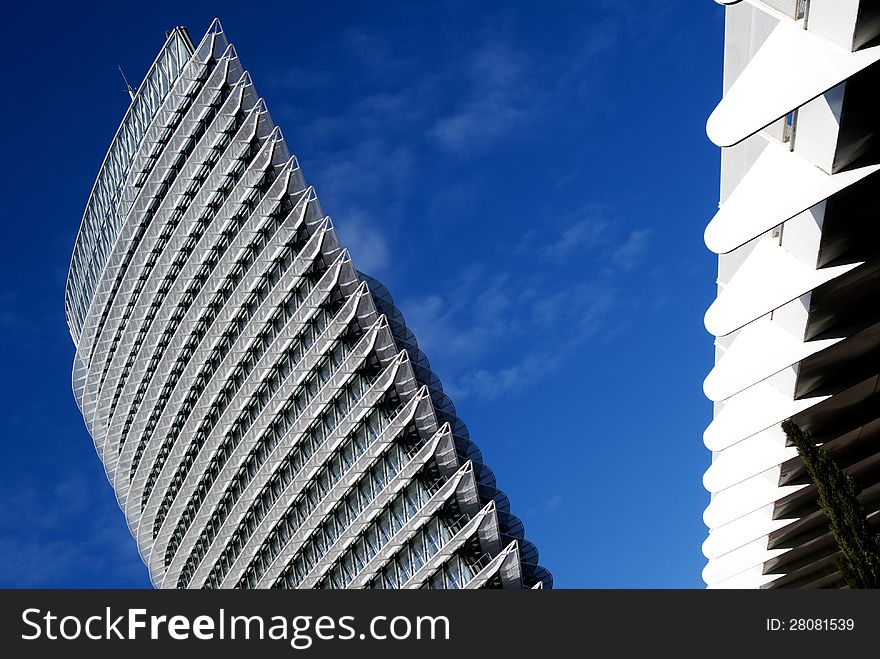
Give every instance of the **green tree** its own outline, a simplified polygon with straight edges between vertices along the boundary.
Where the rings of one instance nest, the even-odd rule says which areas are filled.
[[[858,499],[859,487],[851,476],[843,472],[826,450],[816,445],[811,433],[805,432],[790,419],[782,423],[782,428],[788,439],[796,448],[803,461],[810,478],[817,489],[819,506],[828,518],[832,533],[840,551],[835,560],[846,583],[853,588],[880,588],[880,534],[874,533],[869,523],[864,508]]]

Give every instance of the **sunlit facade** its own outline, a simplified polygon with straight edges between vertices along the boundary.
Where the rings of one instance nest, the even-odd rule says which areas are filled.
[[[165,588],[537,588],[553,584],[510,506],[385,287],[357,270],[264,105],[218,21],[196,46],[182,27],[173,30],[137,92],[101,167],[76,240],[66,290],[66,317],[76,348],[73,377],[74,394],[154,585]]]
[[[834,560],[836,546],[796,450],[788,445],[779,424],[788,417],[810,432],[863,487],[862,500],[876,527],[880,522],[880,330],[879,198],[878,110],[880,3],[866,0],[718,0],[726,6],[723,98],[707,122],[707,134],[722,150],[720,205],[705,231],[706,246],[719,255],[718,294],[705,316],[705,326],[715,338],[716,362],[703,387],[715,406],[714,418],[703,436],[713,460],[702,481],[712,496],[703,518],[710,531],[702,549],[708,561],[702,576],[711,588],[837,587],[843,585]]]

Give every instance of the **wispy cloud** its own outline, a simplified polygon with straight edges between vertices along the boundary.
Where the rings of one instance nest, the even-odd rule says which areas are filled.
[[[506,274],[489,274],[482,265],[474,265],[451,279],[448,286],[441,295],[433,294],[419,300],[408,300],[405,309],[408,323],[414,327],[420,343],[426,351],[462,364],[470,364],[500,340],[518,331],[518,319],[507,311],[516,301],[512,296],[517,295],[517,290],[509,285],[510,281]]]
[[[566,500],[564,496],[558,493],[550,496],[542,500],[533,501],[533,505],[525,510],[526,517],[532,517],[556,513],[565,506]]]
[[[529,335],[525,337],[525,350],[514,363],[496,368],[478,368],[466,371],[451,382],[451,392],[461,396],[475,395],[481,398],[490,399],[509,394],[520,392],[530,386],[534,386],[564,366],[577,350],[602,330],[615,306],[614,295],[610,290],[602,291],[586,285],[581,285],[564,290],[549,298],[538,302],[532,314],[532,323],[524,323],[529,330]]]
[[[561,261],[572,255],[575,251],[595,246],[607,236],[608,225],[604,220],[592,214],[591,216],[577,221],[563,229],[557,241],[543,247],[542,252],[545,257],[551,260]]]
[[[426,352],[440,363],[452,365],[451,373],[445,373],[445,384],[452,396],[473,396],[489,399],[518,392],[538,382],[564,365],[568,359],[602,328],[616,304],[614,286],[606,282],[556,279],[546,270],[497,272],[493,273],[476,264],[451,280],[443,295],[431,295],[421,300],[405,300],[403,306],[408,320]]]
[[[379,275],[389,266],[391,249],[389,243],[390,230],[401,217],[402,208],[414,169],[414,156],[406,147],[394,147],[379,138],[354,144],[352,148],[332,151],[334,158],[317,158],[313,169],[314,175],[308,177],[319,191],[324,211],[332,216],[343,245],[348,248],[356,267],[369,274]],[[374,208],[381,212],[381,217],[369,210]]]
[[[648,248],[648,240],[651,233],[651,229],[639,229],[631,232],[626,241],[614,250],[612,260],[615,265],[625,271],[631,270],[641,263],[647,254]]]
[[[513,49],[504,43],[487,43],[473,55],[467,73],[470,90],[450,114],[438,118],[428,132],[442,149],[464,155],[481,153],[497,140],[507,134],[522,123],[531,111],[535,97],[528,92],[527,76],[521,56]]]
[[[605,68],[601,59],[629,32],[632,10],[618,11],[610,3],[606,15],[581,38],[541,52],[520,46],[518,25],[503,18],[472,27],[469,38],[432,51],[428,59],[421,44],[363,28],[351,28],[320,57],[332,57],[350,72],[353,92],[343,95],[344,103],[327,103],[325,114],[307,119],[298,132],[306,177],[315,183],[326,211],[331,214],[357,268],[393,280],[412,253],[400,249],[402,226],[411,232],[412,189],[423,190],[420,209],[441,222],[469,216],[469,206],[480,201],[481,189],[474,175],[441,178],[436,185],[433,176],[467,166],[470,155],[487,155],[511,139],[528,139],[541,131],[541,124],[563,113],[583,121],[587,112],[603,103],[597,87]],[[648,234],[630,233],[611,210],[594,203],[566,212],[545,211],[508,251],[507,258],[479,260],[448,277],[442,286],[420,297],[411,290],[401,306],[423,347],[435,363],[451,366],[443,374],[450,391],[489,399],[514,393],[565,365],[567,359],[612,322],[612,312],[621,305],[613,274],[635,269],[647,246]],[[297,67],[305,71],[288,79],[278,75],[279,84],[321,87],[327,82],[310,69],[321,69],[320,61]],[[576,171],[561,171],[554,177],[568,185],[579,178]]]
[[[390,249],[381,229],[371,217],[364,212],[354,209],[349,209],[345,214],[345,222],[341,228],[337,229],[341,241],[348,249],[357,267],[362,271],[371,275],[380,275],[388,267],[390,260]]]
[[[472,396],[484,399],[493,399],[497,397],[520,392],[530,384],[540,381],[544,376],[557,369],[561,361],[561,354],[542,354],[535,352],[524,355],[517,363],[497,369],[480,368],[465,372],[458,378],[451,381],[448,386],[450,394],[458,398]]]
[[[315,159],[311,166],[323,189],[323,195],[329,199],[323,205],[356,205],[383,198],[389,189],[397,191],[406,188],[412,176],[415,158],[410,149],[403,145],[395,146],[380,138],[357,142],[349,148],[335,150],[332,157],[326,156]]]

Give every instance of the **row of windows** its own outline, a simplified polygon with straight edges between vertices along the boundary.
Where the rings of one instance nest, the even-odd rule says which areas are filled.
[[[343,443],[326,458],[314,476],[297,490],[306,491],[297,498],[302,502],[299,510],[304,513],[306,509],[312,510],[373,442],[391,418],[384,409],[378,412],[378,422],[359,421],[357,429],[349,434]],[[210,572],[207,581],[210,587],[218,587],[259,524],[266,517],[288,485],[300,471],[301,466],[287,459],[281,469],[277,470],[255,499]]]
[[[281,278],[283,273],[281,270],[281,264],[276,262],[268,271],[261,276],[261,280],[265,281],[269,289],[274,287]],[[138,447],[140,449],[130,469],[129,480],[133,479],[137,469],[140,456],[147,442],[143,435]],[[246,209],[238,218],[236,222],[239,227],[246,220],[247,216],[253,208],[252,203]],[[157,478],[158,474],[165,462],[158,465],[154,463],[151,473]],[[294,257],[291,251],[288,257],[289,262],[285,268],[293,261]],[[172,443],[168,442],[166,437],[163,447],[167,446],[169,451]],[[147,372],[146,376],[151,377],[153,373]],[[145,500],[149,495],[148,491],[144,496]],[[151,489],[152,483],[149,484],[147,489]],[[136,410],[131,410],[130,413],[136,413]],[[162,451],[158,454],[162,456]],[[254,199],[253,203],[257,203]]]
[[[341,365],[353,346],[355,340],[345,339],[338,341],[316,366],[309,377],[297,387],[290,400],[285,406],[296,414],[295,420],[319,391],[323,385]],[[187,565],[192,564],[193,570],[203,558],[237,499],[231,493],[231,489],[227,489],[217,508],[203,529],[191,552]],[[296,362],[289,358],[282,358],[285,366],[272,368],[278,376],[273,377],[265,394],[261,410],[286,379]],[[248,456],[244,466],[257,460],[259,445]],[[316,325],[315,339],[320,331]],[[328,321],[323,321],[321,325],[326,325]],[[243,466],[239,471],[245,471]],[[174,551],[178,548],[175,544]]]
[[[135,98],[110,148],[89,201],[74,252],[67,289],[68,316],[75,334],[78,336],[87,311],[98,275],[106,260],[106,255],[115,235],[112,231],[117,200],[133,157],[146,132],[150,122],[189,58],[191,53],[183,35],[176,34],[175,39],[163,50],[154,69],[149,72],[140,91]]]
[[[292,203],[286,195],[281,202],[268,216],[264,225],[231,266],[230,270],[217,286],[213,297],[200,309],[201,315],[188,325],[193,328],[180,350],[176,360],[168,372],[168,376],[158,398],[157,408],[163,408],[192,355],[225,304],[275,233],[283,224],[283,217],[292,210]],[[132,402],[122,430],[120,443],[125,442],[152,377],[185,316],[191,309],[200,294],[204,295],[203,287],[231,244],[235,234],[231,231],[220,234],[219,239],[207,252],[202,264],[194,275],[189,288],[180,296],[180,300],[158,342],[156,350],[148,365],[140,386]],[[282,254],[277,256],[272,267],[292,254],[293,250],[289,245]]]
[[[186,579],[187,583],[235,504],[241,497],[250,482],[277,445],[299,418],[319,390],[316,386],[306,387],[301,396],[293,395],[282,410],[275,415],[227,487],[220,502],[201,532],[200,537],[188,558],[184,572],[189,575]],[[290,470],[292,475],[297,474],[305,463],[332,433],[348,412],[365,394],[378,377],[381,370],[377,362],[368,360],[338,391],[322,412],[296,439],[296,445],[291,448],[280,468]],[[244,521],[250,528],[251,534],[256,527],[257,521],[251,510],[251,518]]]
[[[107,418],[112,418],[130,372],[157,313],[195,247],[214,218],[203,215],[191,225],[189,236],[175,258],[159,285],[130,349],[129,357],[117,382],[109,413]],[[232,220],[233,224],[236,228],[245,222],[256,205],[270,178],[268,171],[263,181],[256,183],[245,197],[241,199]],[[145,393],[149,379],[141,382],[141,387]],[[190,285],[197,291],[200,287],[197,282]],[[120,441],[120,452],[125,438]],[[131,308],[126,312],[126,316],[131,312]],[[135,402],[131,407],[137,407]]]
[[[365,587],[376,589],[394,589],[402,587],[415,573],[440,551],[465,524],[467,517],[461,516],[453,521],[449,521],[446,514],[442,513],[435,516],[415,533],[395,554],[392,558]],[[341,584],[347,576],[342,572],[331,572],[329,583],[333,583],[334,578]]]
[[[184,96],[184,104],[169,111],[172,120],[162,128],[157,127],[157,134],[145,146],[149,150],[141,155],[140,160],[142,164],[139,169],[134,169],[139,158],[133,161],[131,174],[132,178],[131,186],[123,191],[122,202],[123,213],[129,208],[139,194],[140,188],[144,187],[150,174],[159,160],[166,146],[171,140],[176,128],[185,116],[187,109],[194,100]]]
[[[154,164],[154,170],[158,172],[160,179],[155,191],[149,199],[149,204],[144,211],[145,215],[151,218],[159,206],[162,198],[166,195],[174,180],[179,174],[187,157],[195,148],[198,139],[191,137],[178,150],[176,160],[156,169]],[[134,255],[134,250],[128,250],[123,256],[122,264],[118,270],[117,275],[98,322],[98,328],[95,336],[100,337],[112,307],[112,303],[124,279],[125,274]],[[138,245],[146,232],[149,222],[138,222],[135,226],[135,232],[129,244]],[[100,260],[102,269],[115,243],[115,238],[121,227],[112,228],[113,240],[108,239],[104,248],[108,253]],[[91,362],[97,346],[97,338],[92,344],[88,361]],[[187,98],[187,110],[195,98],[194,94],[191,98]],[[241,121],[240,114],[231,118],[232,122]],[[174,119],[179,124],[182,114]],[[171,152],[167,154],[170,161]],[[223,130],[229,130],[227,125]],[[202,127],[198,126],[197,131]],[[120,223],[123,218],[119,218]]]
[[[387,418],[381,413],[372,413],[368,423],[363,425],[336,453],[333,460],[323,468],[321,473],[310,485],[288,508],[263,542],[249,563],[236,587],[241,588],[256,588],[263,576],[296,532],[309,517],[339,479],[378,437],[392,417]],[[395,442],[382,455],[359,479],[332,509],[328,516],[334,516],[341,525],[361,513],[401,471],[417,452],[421,445],[418,434],[413,426],[404,434],[416,436],[416,443]],[[218,588],[223,578],[212,571],[205,585],[212,588]]]
[[[295,242],[287,244],[271,270],[258,278],[253,289],[218,339],[192,383],[171,426],[171,443],[175,442],[198,399],[247,325],[269,294],[271,290],[293,263],[305,240],[297,236]],[[169,377],[159,396],[142,433],[131,468],[136,469],[142,454],[149,442],[174,389],[202,339],[243,276],[242,272],[235,273],[222,284],[222,288],[208,306],[209,313],[197,322],[194,330],[170,372]],[[266,338],[278,323],[277,317],[291,316],[310,292],[314,282],[312,278],[306,277],[289,292],[276,311],[276,317],[265,324],[257,336]],[[245,369],[248,365],[240,361],[238,367]]]
[[[172,267],[174,277],[183,266],[183,262],[194,247],[194,243],[190,248],[181,251],[178,255],[178,260]],[[200,236],[205,230],[212,218],[206,214],[198,220],[194,233]],[[132,477],[146,445],[146,441],[142,438],[135,452],[135,461],[129,476]],[[118,452],[121,453],[128,438],[128,433],[121,435],[118,444]],[[133,351],[139,347],[148,328],[145,323]],[[136,359],[136,352],[131,352],[126,365],[127,370],[132,367]],[[158,302],[155,299],[148,314],[151,319],[158,310]],[[120,340],[125,327],[124,323],[119,326],[115,341]],[[145,269],[142,279],[138,282],[141,287],[149,275],[149,269]],[[154,254],[161,252],[162,246],[160,245]],[[229,194],[230,190],[226,190],[224,194]],[[210,213],[217,212],[216,209],[208,212]],[[156,258],[149,259],[154,263]],[[129,414],[133,413],[130,408]]]
[[[191,132],[186,134],[182,144],[164,153],[165,161],[155,168],[160,174],[158,181],[154,183],[146,204],[142,203],[142,219],[134,225],[135,234],[129,243],[140,247],[152,220],[168,197],[173,186],[183,186],[184,181],[178,179],[184,167],[206,133],[208,124],[200,121]],[[240,107],[233,115],[224,117],[224,125],[217,131],[220,137],[212,146],[202,148],[203,153],[199,156],[203,168],[207,162],[209,169],[220,159],[222,153],[244,122],[244,114]],[[123,255],[123,260],[99,321],[96,336],[100,336],[111,312],[114,300],[137,250],[128,250]],[[181,206],[177,198],[171,211],[172,224],[164,226],[160,240],[167,241],[186,208]],[[201,177],[207,175],[200,171],[197,176],[190,176],[188,187],[178,193],[182,199],[190,200],[194,194],[190,189],[201,187]],[[161,246],[154,243],[148,253],[147,264],[151,268],[161,252]],[[98,346],[97,339],[92,345],[89,360],[93,357]],[[229,97],[229,89],[225,87],[219,90],[223,98]],[[134,282],[143,284],[147,277],[143,275]]]
[[[125,426],[119,442],[119,451],[121,452],[137,409],[146,392],[151,377],[162,356],[162,351],[170,342],[180,320],[186,313],[241,226],[246,221],[271,179],[271,172],[265,172],[263,181],[256,183],[219,236],[217,242],[207,251],[207,255],[194,275],[186,277],[190,287],[178,297],[179,301],[148,365],[136,395],[130,404]],[[193,250],[194,244],[180,251],[158,289],[131,349],[124,373],[118,380],[114,404],[122,392],[126,378],[130,371],[157,312]],[[187,243],[193,243],[200,238],[213,219],[203,217],[198,220]]]
[[[166,550],[166,565],[170,561],[183,538],[198,508],[210,489],[223,466],[240,439],[241,434],[237,433],[231,437],[226,438],[217,453],[213,456],[180,518]],[[157,534],[184,480],[217,420],[207,425],[203,421],[203,425],[197,432],[195,438],[188,448],[167,489],[154,524],[154,539]],[[326,326],[332,316],[330,310],[322,309],[303,328],[287,349],[281,359],[285,369],[292,369],[302,358]],[[236,419],[236,427],[240,427]],[[235,445],[230,440],[235,439]]]
[[[229,396],[214,401],[205,416],[167,488],[154,522],[153,539],[157,536],[164,520],[191,467],[211,432],[218,422],[233,396]],[[231,424],[233,434],[227,434],[218,452],[214,455],[199,481],[192,496],[183,512],[171,539],[172,544],[180,542],[203,499],[211,488],[225,461],[240,439],[245,419],[239,416]],[[279,358],[282,367],[291,369],[298,364],[317,339],[336,312],[333,306],[323,306],[310,320],[305,323]],[[237,390],[243,379],[238,369],[243,366],[240,361],[234,381]],[[253,397],[245,404],[245,409],[250,409],[255,403]],[[248,358],[247,373],[251,371],[255,363]],[[264,344],[258,344],[250,349],[259,348]],[[224,386],[224,392],[229,385],[228,380]],[[235,445],[229,445],[234,439]]]
[[[123,191],[122,187],[139,144],[143,141],[145,132],[169,88],[171,77],[160,78],[161,94],[151,93],[157,91],[156,79],[148,80],[133,104],[131,113],[126,118],[102,168],[87,210],[75,250],[68,296],[73,296],[77,312],[71,326],[78,332],[88,307],[94,285],[112,246],[121,221],[128,208],[119,209],[119,198]],[[132,130],[138,134],[136,139]]]
[[[426,589],[461,589],[482,569],[492,560],[489,554],[484,554],[475,560],[464,549],[454,555],[439,568],[425,583],[421,588]]]
[[[124,310],[120,315],[121,321],[118,325],[111,345],[104,355],[104,364],[99,383],[102,387],[126,327],[126,320],[133,317],[133,312],[143,290],[162,254],[189,208],[195,194],[184,192],[178,196],[176,206],[168,216],[159,236],[151,243],[142,267],[131,291]],[[209,203],[204,206],[200,214],[188,228],[189,232],[173,263],[169,267],[169,272],[159,291],[161,298],[167,292],[183,263],[195,247],[196,242],[210,224],[221,203],[215,206]],[[225,175],[226,179],[214,195],[220,202],[228,196],[257,151],[259,145],[252,141],[247,152],[239,155]],[[156,214],[166,194],[163,190],[160,196],[155,197],[145,216],[146,222],[150,222]],[[190,186],[198,190],[205,182],[207,174],[202,178],[192,178]],[[209,160],[219,161],[222,142],[208,156]],[[144,323],[136,340],[136,347],[146,334],[149,325]],[[136,358],[136,348],[129,352],[126,368],[130,368]],[[232,140],[223,140],[228,144]]]
[[[221,417],[258,362],[272,344],[288,321],[302,305],[316,284],[314,271],[313,276],[303,277],[275,310],[275,315],[264,324],[228,375],[220,392],[216,395],[205,413],[193,440],[187,450],[194,458]],[[195,380],[168,431],[152,466],[142,497],[143,510],[168,456],[202,393],[246,326],[240,314],[237,321],[231,323],[219,338],[201,371]],[[189,469],[180,465],[164,497],[154,527],[154,539],[174,498]],[[232,426],[232,431],[237,431],[247,418],[255,418],[254,410],[257,404],[257,396],[252,396],[245,404],[241,413]],[[259,287],[260,294],[254,297],[257,307],[271,291],[270,280],[265,280],[265,286]],[[179,476],[179,483],[174,482]]]
[[[437,483],[416,478],[407,485],[361,532],[335,563],[330,572],[333,584],[343,578],[332,575],[345,575],[345,583],[341,587],[353,580],[356,575],[426,503],[437,489]],[[312,536],[298,551],[275,582],[273,588],[297,588],[333,545],[344,533],[357,516],[354,510],[340,509],[343,514],[341,519],[334,515],[323,522]],[[328,580],[326,575],[316,587]]]
[[[185,163],[202,135],[198,134],[190,137],[180,150],[177,160],[166,168],[161,168],[165,177],[159,182],[144,211],[140,222],[136,223],[136,230],[131,245],[140,246],[151,223],[168,195],[169,191],[175,183],[180,184],[178,177]],[[135,302],[151,270],[161,252],[183,215],[186,207],[173,209],[167,218],[160,236],[152,244],[142,271],[135,283],[135,287],[130,297],[128,308]],[[100,337],[108,320],[117,294],[123,282],[136,253],[137,249],[129,249],[125,254],[99,322],[97,331],[95,336]],[[203,157],[203,162],[208,163],[212,166],[219,161],[222,153],[232,141],[232,137],[243,121],[240,112],[223,131],[224,139],[213,146]],[[121,323],[108,350],[104,354],[104,364],[98,386],[102,386],[122,335],[123,323]],[[100,342],[96,337],[91,347],[89,358],[89,364],[94,358]],[[191,179],[192,183],[203,184],[200,179]],[[187,200],[192,198],[186,195]]]

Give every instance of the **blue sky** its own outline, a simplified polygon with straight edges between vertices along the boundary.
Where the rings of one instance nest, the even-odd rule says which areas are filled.
[[[709,0],[546,0],[539,2],[234,3],[230,2],[115,3],[83,9],[75,3],[6,5],[1,28],[7,57],[16,57],[3,86],[4,204],[0,267],[0,392],[4,444],[0,472],[0,587],[146,587],[150,584],[70,392],[73,349],[63,316],[63,289],[70,253],[91,184],[128,101],[116,65],[137,85],[173,25],[187,25],[196,41],[218,15],[358,267],[386,283],[428,355],[559,587],[701,587],[704,492],[700,479],[711,458],[700,437],[712,414],[700,386],[712,363],[712,342],[701,319],[713,296],[716,263],[702,242],[702,231],[717,204],[719,154],[704,135],[704,121],[720,95],[723,10]]]

